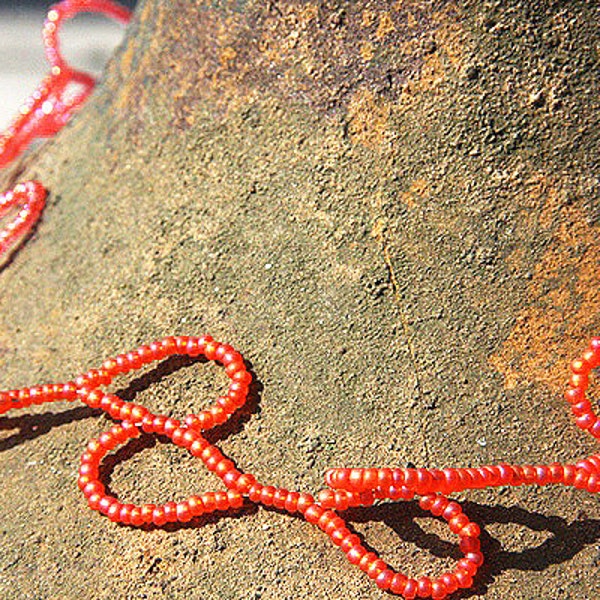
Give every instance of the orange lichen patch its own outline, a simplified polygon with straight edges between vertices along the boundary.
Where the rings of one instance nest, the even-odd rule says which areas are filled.
[[[514,272],[522,270],[524,262],[525,255],[524,248],[518,247],[506,257],[506,262],[510,269]]]
[[[312,21],[317,19],[319,10],[316,4],[309,3],[298,11],[298,19],[301,25],[301,26],[305,27]]]
[[[190,7],[177,13],[182,25],[161,38],[162,47],[145,53],[155,64],[152,77],[130,83],[136,87],[145,86],[153,90],[162,89],[176,78],[184,83],[177,88],[186,94],[177,94],[172,112],[174,125],[186,128],[194,120],[189,118],[201,99],[208,99],[211,110],[217,118],[231,113],[257,97],[271,96],[289,99],[331,114],[339,114],[349,107],[354,138],[368,145],[375,145],[385,128],[390,106],[402,99],[408,81],[420,82],[419,73],[424,70],[422,81],[411,91],[416,92],[436,86],[460,52],[454,48],[460,32],[458,11],[446,2],[432,4],[417,0],[394,4],[376,0],[365,6],[349,4],[342,12],[330,4],[292,0],[285,3],[222,3],[200,2],[201,9]],[[423,39],[436,40],[433,57],[424,47]],[[359,115],[369,111],[376,119],[371,125]],[[187,65],[185,73],[174,73],[178,62]],[[122,88],[130,90],[123,96],[135,98],[128,80]],[[371,101],[363,95],[366,88],[372,91]],[[130,72],[138,72],[137,65],[132,63]],[[135,41],[135,54],[143,54]],[[434,37],[437,29],[442,30],[438,40]],[[165,56],[171,57],[167,65],[162,61]],[[124,62],[136,59],[125,55]],[[373,96],[386,96],[375,102]]]
[[[375,22],[377,18],[377,14],[374,10],[365,9],[362,13],[361,27],[368,28],[372,26]]]
[[[389,13],[386,12],[380,15],[378,27],[375,36],[379,41],[383,40],[388,35],[396,30],[394,23]]]
[[[534,182],[534,196],[540,189],[545,191],[544,207],[540,215],[538,223],[541,229],[554,230],[550,245],[535,268],[528,290],[529,303],[519,312],[513,329],[499,351],[490,357],[489,362],[505,377],[505,386],[510,389],[521,383],[535,382],[546,386],[558,394],[562,390],[567,376],[565,365],[585,344],[588,337],[597,330],[600,317],[600,229],[587,224],[583,212],[574,205],[560,206],[559,193],[556,188],[539,185],[544,179]]]
[[[369,61],[373,58],[374,54],[374,47],[373,43],[369,42],[365,42],[361,45],[360,52],[361,56],[364,61]]]
[[[429,188],[427,182],[423,179],[417,179],[412,182],[407,192],[403,192],[400,196],[402,200],[409,208],[413,208],[419,200],[429,196]]]
[[[228,68],[235,59],[237,55],[237,53],[234,48],[229,46],[221,49],[219,53],[219,59],[220,63],[223,67]]]
[[[388,127],[390,108],[388,103],[380,98],[376,98],[372,91],[364,89],[357,91],[351,99],[349,104],[348,111],[349,125],[348,130],[350,138],[353,143],[362,145],[373,148],[382,144],[385,138]]]
[[[463,27],[460,21],[460,13],[458,8],[455,3],[450,3],[442,10],[436,13],[433,18],[439,25],[434,34],[437,46],[442,49],[450,62],[455,68],[460,68],[463,62],[466,41],[466,35]]]
[[[426,57],[416,89],[420,91],[429,90],[439,85],[445,79],[446,71],[439,53],[435,53]]]
[[[469,43],[469,38],[463,26],[459,10],[453,2],[431,15],[435,26],[432,35],[435,45],[435,51],[422,57],[423,63],[421,69],[409,81],[396,108],[401,113],[412,106],[420,94],[437,90],[448,77],[457,75],[464,62],[465,49]],[[418,54],[420,49],[419,39],[415,38],[408,41],[402,45],[402,50],[405,55]],[[419,22],[415,22],[412,26],[416,27]],[[409,26],[411,22],[409,17]]]

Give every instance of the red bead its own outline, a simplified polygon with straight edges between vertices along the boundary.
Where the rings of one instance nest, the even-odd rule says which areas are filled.
[[[417,597],[418,588],[418,584],[415,579],[409,578],[405,584],[404,590],[402,594],[406,600],[412,600]]]
[[[173,522],[177,521],[177,504],[174,502],[166,502],[163,507],[165,516],[168,522]]]
[[[421,598],[426,598],[430,596],[432,591],[432,585],[431,580],[427,577],[422,577],[417,580],[417,596]]]
[[[345,537],[342,541],[340,545],[340,549],[346,554],[353,548],[360,545],[360,538],[355,534],[350,534]]]
[[[449,526],[452,532],[458,534],[462,529],[464,527],[470,522],[467,516],[461,513],[452,518],[449,522]]]
[[[479,567],[483,564],[484,560],[483,555],[481,552],[469,552],[465,554],[465,559],[472,563],[477,567]]]
[[[217,351],[220,345],[216,342],[212,341],[206,344],[204,348],[204,353],[205,357],[209,360],[215,360]]]
[[[472,552],[479,552],[480,548],[480,541],[478,537],[463,537],[460,539],[459,546],[460,550],[465,554]]]
[[[176,517],[178,521],[183,522],[187,522],[191,520],[194,515],[193,515],[189,505],[187,502],[181,502],[176,505]]]
[[[469,573],[462,569],[457,569],[454,573],[458,583],[458,587],[464,589],[470,588],[473,584],[473,578]]]
[[[463,512],[459,504],[455,502],[449,502],[443,512],[442,516],[446,521],[450,521],[454,517]]]
[[[213,512],[217,509],[216,501],[214,493],[209,492],[202,494],[201,499],[206,512]]]
[[[390,589],[394,574],[391,570],[386,568],[382,571],[378,575],[375,580],[376,585],[381,589],[385,590]]]
[[[468,573],[472,578],[477,571],[477,565],[465,558],[459,560],[457,564],[457,568],[461,569]]]
[[[444,585],[448,594],[451,594],[456,591],[459,587],[459,583],[454,573],[446,573],[441,576],[440,580]]]
[[[282,509],[284,508],[288,493],[288,490],[284,489],[277,489],[273,497],[273,505],[275,508]]]
[[[229,506],[234,509],[240,508],[243,506],[244,500],[243,496],[239,493],[233,490],[228,490],[226,494],[228,501]]]
[[[363,572],[367,573],[371,567],[372,563],[378,559],[377,555],[372,552],[366,552],[362,557],[358,565],[358,566]]]
[[[158,506],[153,510],[152,515],[152,521],[154,525],[159,526],[166,524],[168,520],[163,506]]]
[[[470,537],[477,538],[480,534],[480,530],[479,526],[475,523],[469,522],[457,532],[460,536],[465,537]]]
[[[447,588],[442,580],[439,579],[432,582],[431,589],[431,598],[434,600],[441,600],[446,597],[447,593]]]
[[[434,516],[441,516],[445,510],[449,503],[449,502],[446,498],[442,496],[438,496],[433,502],[431,506],[430,511]]]
[[[308,508],[314,504],[314,499],[312,495],[305,493],[300,493],[298,499],[297,504],[297,508],[298,512],[304,514]]]
[[[347,557],[350,563],[355,564],[353,565],[358,565],[362,559],[367,553],[366,549],[360,545],[358,545],[351,548],[347,553]]]
[[[144,520],[141,513],[141,508],[139,507],[133,507],[131,511],[130,521],[131,525],[138,527],[144,524]]]
[[[389,589],[395,594],[403,594],[407,581],[407,577],[401,573],[395,573],[392,579],[391,584]]]
[[[600,349],[595,349],[592,345],[591,347],[582,354],[582,359],[589,363],[592,369],[597,368],[600,364]]]
[[[154,504],[145,504],[141,506],[140,512],[142,520],[144,524],[148,524],[152,523],[153,519],[153,513],[156,507]]]
[[[291,513],[298,511],[298,501],[300,494],[297,492],[289,492],[286,499],[285,506],[284,505],[285,510]]]
[[[320,506],[316,504],[312,504],[312,505],[308,507],[304,513],[305,519],[310,523],[315,524],[318,522],[324,511]]]
[[[192,517],[196,517],[202,515],[204,511],[204,506],[201,497],[193,495],[188,499],[187,503],[189,507]]]
[[[118,519],[121,523],[126,524],[131,524],[131,512],[135,505],[130,504],[126,504],[121,506],[121,510],[119,511],[119,515]]]

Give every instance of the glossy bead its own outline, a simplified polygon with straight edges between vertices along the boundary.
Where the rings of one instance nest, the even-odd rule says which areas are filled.
[[[360,545],[358,545],[353,547],[347,552],[347,556],[348,560],[351,564],[358,565],[362,559],[367,553],[366,549]]]
[[[167,517],[165,513],[164,507],[159,506],[153,509],[152,516],[152,523],[157,526],[161,526],[167,523]]]
[[[289,492],[286,499],[284,507],[287,512],[291,513],[295,513],[298,509],[298,501],[300,494],[297,492]]]
[[[443,582],[439,579],[432,582],[431,587],[431,598],[434,600],[440,600],[446,597],[447,593],[447,589]]]
[[[368,573],[371,568],[371,566],[375,561],[379,560],[376,554],[372,552],[367,552],[361,559],[357,566],[364,572]]]
[[[192,512],[188,503],[186,502],[180,502],[182,503],[177,503],[176,508],[176,517],[179,522],[187,522],[191,520],[194,516]]]
[[[469,522],[469,520],[467,516],[461,513],[452,518],[449,522],[449,526],[451,531],[458,534]]]
[[[395,573],[392,579],[390,587],[390,591],[398,595],[403,594],[407,581],[407,577],[401,573]]]
[[[477,565],[465,558],[459,560],[457,564],[457,568],[461,569],[468,573],[472,578],[477,571]]]
[[[458,531],[459,535],[463,537],[470,537],[477,538],[481,534],[479,526],[475,523],[469,522]]]
[[[461,569],[457,569],[454,574],[457,580],[459,588],[466,589],[472,587],[473,583],[473,579],[471,575],[467,572]]]
[[[456,591],[459,587],[459,583],[454,573],[445,573],[440,577],[440,581],[443,583],[448,594],[451,594]]]
[[[422,577],[417,580],[417,596],[421,598],[426,598],[430,596],[432,591],[432,585],[431,580],[427,577]]]
[[[378,575],[375,580],[376,585],[381,589],[385,590],[390,589],[394,574],[391,570],[386,568],[382,571]]]
[[[192,517],[196,517],[202,515],[204,511],[204,506],[201,497],[194,495],[188,499],[187,503]]]
[[[417,597],[418,587],[418,582],[414,579],[408,578],[405,584],[404,590],[402,594],[406,600],[412,600]]]

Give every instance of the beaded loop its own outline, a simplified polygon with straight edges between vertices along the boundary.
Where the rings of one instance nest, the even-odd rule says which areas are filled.
[[[239,509],[245,500],[291,513],[298,513],[325,532],[351,563],[357,566],[382,589],[404,597],[442,599],[460,589],[469,588],[484,559],[480,547],[478,526],[465,515],[459,503],[446,497],[450,493],[486,487],[561,484],[600,493],[600,455],[594,454],[576,464],[522,465],[501,464],[472,468],[422,469],[406,468],[330,469],[325,475],[327,487],[316,496],[260,483],[252,474],[243,472],[214,445],[203,436],[202,432],[223,423],[246,402],[252,377],[246,368],[242,355],[230,346],[216,341],[211,337],[176,336],[163,339],[105,360],[98,369],[93,369],[68,382],[0,392],[0,415],[9,410],[52,401],[79,399],[90,407],[103,410],[118,423],[89,443],[81,458],[78,483],[90,507],[109,517],[113,521],[132,526],[161,526],[171,522],[186,522],[202,514]],[[459,547],[463,555],[453,570],[436,578],[422,577],[415,579],[394,570],[375,553],[368,550],[339,514],[351,507],[372,505],[379,500],[411,500],[417,494],[421,508],[446,521],[451,531],[459,537]],[[221,479],[227,490],[201,493],[179,502],[171,501],[161,505],[123,503],[107,493],[99,477],[100,464],[106,454],[140,434],[140,429],[149,434],[164,435],[199,459]],[[231,382],[227,392],[208,409],[185,417],[184,421],[152,413],[143,406],[103,392],[100,388],[111,383],[114,378],[175,354],[204,358],[222,363]],[[566,398],[571,405],[579,427],[597,436],[597,418],[586,395],[591,371],[600,366],[600,340],[592,338],[589,348],[571,366],[572,373]]]
[[[0,231],[0,258],[4,255],[8,250],[21,236],[26,235],[37,221],[44,207],[47,192],[38,181],[28,181],[19,184],[12,189],[0,195],[0,219],[5,219],[10,212],[16,213],[13,217]]]
[[[18,115],[5,132],[0,135],[0,168],[8,166],[15,159],[37,138],[52,137],[64,127],[74,113],[85,101],[96,85],[95,79],[90,75],[70,67],[60,51],[58,34],[62,23],[82,12],[97,12],[124,24],[128,23],[131,17],[130,10],[110,0],[64,0],[50,8],[42,30],[46,56],[50,64],[51,70],[38,87],[25,101],[21,107]],[[15,218],[0,230],[0,257],[7,253],[11,246],[30,231],[41,216],[45,203],[47,192],[38,181],[27,181],[4,193],[0,198],[0,220],[11,207],[22,206],[21,210]]]

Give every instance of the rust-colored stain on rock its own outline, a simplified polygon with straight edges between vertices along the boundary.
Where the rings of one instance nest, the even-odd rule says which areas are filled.
[[[418,204],[420,200],[429,196],[429,187],[427,181],[421,178],[411,181],[409,188],[406,192],[402,192],[400,196],[402,200],[409,208],[413,208]]]
[[[564,364],[574,357],[594,330],[600,310],[600,229],[588,224],[582,210],[574,204],[563,204],[557,187],[541,176],[531,183],[531,198],[544,206],[538,218],[538,226],[543,230],[550,230],[554,227],[551,242],[533,271],[531,281],[528,287],[529,304],[519,311],[513,329],[498,352],[489,358],[490,363],[505,377],[505,388],[511,389],[518,385],[534,382],[549,387],[553,392],[560,393],[565,383]],[[509,258],[509,267],[517,269],[522,258],[522,252],[518,249]]]
[[[390,105],[386,101],[376,97],[369,89],[357,90],[355,95],[351,98],[348,108],[348,117],[349,125],[348,132],[351,141],[356,144],[361,144],[368,147],[375,147],[379,146],[384,142],[388,128],[388,123],[390,112]]]

